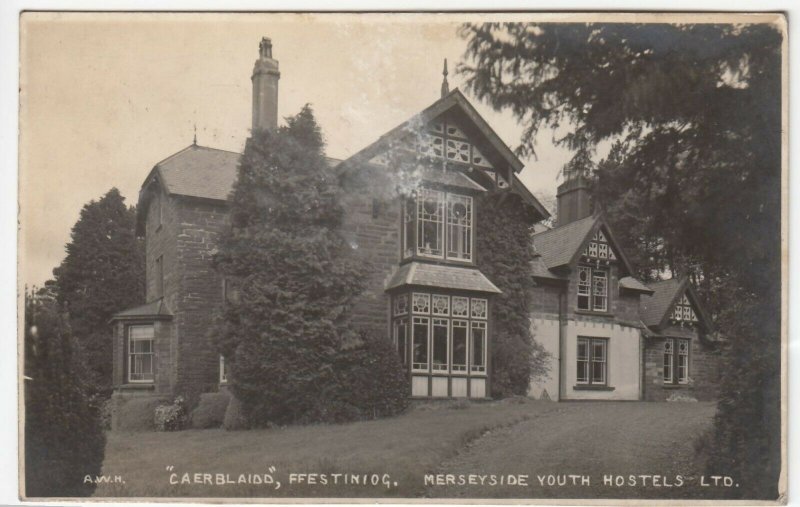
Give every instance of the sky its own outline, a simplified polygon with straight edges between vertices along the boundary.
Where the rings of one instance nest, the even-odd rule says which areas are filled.
[[[467,43],[456,34],[460,23],[470,18],[464,15],[420,14],[399,15],[363,14],[217,14],[25,13],[21,23],[20,114],[20,272],[23,285],[41,285],[63,259],[71,231],[83,205],[117,186],[128,204],[135,204],[141,183],[156,163],[191,144],[196,125],[198,145],[241,152],[251,124],[251,75],[262,35],[272,38],[274,58],[280,61],[279,116],[295,115],[305,103],[311,103],[327,141],[327,155],[344,159],[440,98],[443,59],[448,58],[450,88],[459,87],[509,147],[517,147],[522,129],[509,111],[496,112],[467,93],[453,67],[462,59]],[[537,159],[526,159],[521,178],[535,194],[554,194],[558,173],[570,154],[552,144],[552,131],[541,131],[537,138]]]

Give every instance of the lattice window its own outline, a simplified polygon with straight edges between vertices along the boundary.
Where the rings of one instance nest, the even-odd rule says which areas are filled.
[[[578,275],[578,286],[577,290],[578,296],[578,309],[585,310],[590,310],[591,279],[591,268],[580,265]]]
[[[413,293],[412,298],[412,311],[415,313],[427,314],[430,313],[430,295],[425,293]]]
[[[445,193],[428,189],[420,189],[417,201],[417,253],[422,256],[437,257],[443,257],[443,241]]]
[[[452,316],[457,317],[467,317],[469,312],[469,298],[464,297],[452,296]]]
[[[394,313],[397,317],[397,315],[403,315],[407,314],[408,310],[408,294],[403,294],[395,297]]]
[[[607,272],[593,270],[593,310],[598,311],[607,311],[608,290],[607,281]]]
[[[487,319],[488,304],[486,299],[481,299],[471,298],[471,317],[475,319]]]
[[[468,261],[472,259],[472,222],[473,218],[472,201],[471,197],[454,194],[447,194],[447,257],[450,258]]]
[[[688,383],[689,355],[689,340],[677,340],[678,344],[678,354],[677,377],[678,383],[683,384]]]
[[[449,315],[449,306],[450,300],[449,296],[441,295],[432,295],[432,311],[433,315],[445,316]]]

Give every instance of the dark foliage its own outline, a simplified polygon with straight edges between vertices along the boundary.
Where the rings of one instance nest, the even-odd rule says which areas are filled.
[[[96,487],[92,482],[83,482],[86,475],[94,476],[100,473],[104,454],[105,440],[98,404],[91,398],[93,390],[87,381],[87,371],[78,344],[71,331],[67,316],[60,311],[53,294],[40,290],[37,294],[26,294],[25,309],[25,362],[24,366],[25,432],[24,452],[25,460],[25,496],[30,497],[83,497],[91,495]]]
[[[509,108],[526,127],[519,152],[533,154],[535,134],[543,127],[571,130],[556,142],[575,151],[567,170],[593,171],[596,175],[595,204],[605,211],[621,242],[632,247],[630,258],[639,265],[641,277],[652,279],[665,269],[692,276],[727,342],[728,371],[736,373],[724,376],[709,469],[738,474],[743,480],[735,493],[746,498],[776,498],[780,458],[780,279],[781,33],[770,25],[484,24],[464,27],[470,61],[461,67],[471,90],[499,109]],[[591,157],[599,142],[614,142],[610,155],[595,167]]]
[[[534,223],[533,212],[514,194],[495,191],[480,200],[476,232],[479,266],[482,272],[502,290],[502,294],[495,296],[492,306],[492,322],[494,322],[492,338],[492,397],[501,397],[527,394],[531,378],[536,378],[547,373],[547,353],[542,346],[535,341],[530,322],[530,292],[534,283],[532,277],[519,275],[529,271],[533,255],[530,224]]]
[[[324,157],[322,135],[310,107],[306,106],[298,115],[287,119],[288,125],[274,131],[256,131],[248,141],[240,163],[238,178],[230,199],[232,228],[222,239],[216,265],[223,275],[238,280],[239,297],[227,304],[214,335],[220,351],[230,363],[230,381],[234,394],[241,402],[243,415],[250,425],[285,424],[307,419],[334,376],[334,364],[343,345],[356,337],[347,322],[347,311],[353,300],[362,291],[362,267],[355,263],[351,248],[340,233],[343,211],[339,201],[341,190]]]
[[[410,386],[407,374],[400,363],[396,350],[384,334],[377,330],[370,332],[362,332],[359,341],[355,346],[346,348],[338,354],[334,363],[334,382],[320,398],[318,407],[322,412],[317,419],[335,422],[360,419],[372,419],[397,415],[409,405]]]
[[[124,199],[116,188],[112,188],[98,201],[91,201],[82,208],[79,219],[73,227],[70,242],[66,247],[67,255],[61,265],[53,271],[58,288],[58,301],[68,309],[72,331],[84,350],[92,381],[98,391],[107,396],[111,387],[112,353],[109,320],[114,313],[144,303],[144,244],[135,235],[135,209],[124,206]]]

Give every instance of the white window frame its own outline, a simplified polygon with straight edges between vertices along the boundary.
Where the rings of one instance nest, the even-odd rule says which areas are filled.
[[[412,372],[424,372],[426,373],[430,371],[431,357],[431,335],[432,329],[431,320],[429,317],[417,316],[413,316],[411,322],[411,348]],[[420,324],[424,323],[426,327],[425,348],[426,346],[426,364],[414,362],[415,360],[414,352],[416,344],[416,331],[415,329],[418,323]]]
[[[450,318],[433,318],[431,324],[430,332],[431,336],[431,344],[430,349],[431,355],[430,359],[431,369],[433,373],[450,373],[450,342],[451,338],[450,327]],[[444,363],[437,363],[435,358],[436,344],[435,328],[442,327],[445,329],[445,354]]]
[[[608,313],[609,309],[609,291],[610,273],[608,269],[598,269],[581,265],[578,270],[576,305],[577,310],[582,311]],[[598,280],[604,280],[603,292],[597,292]],[[581,307],[581,297],[588,298],[588,307]],[[581,276],[585,272],[587,276],[587,282],[581,282]],[[598,297],[602,304],[597,305]]]
[[[691,340],[687,338],[666,338],[665,342],[664,367],[666,368],[667,357],[669,357],[670,369],[670,375],[668,376],[665,369],[663,376],[663,380],[664,384],[675,385],[685,385],[689,383],[689,377],[691,349]],[[670,344],[671,353],[667,355],[667,344]],[[681,352],[681,344],[685,344],[685,350]]]
[[[418,256],[441,259],[445,258],[445,253],[446,249],[445,240],[446,206],[446,196],[445,192],[424,188],[420,188],[417,193],[416,210],[416,252]],[[436,225],[437,235],[439,239],[439,244],[440,254],[423,251],[428,249],[423,247],[421,235],[424,228],[424,223],[431,223]],[[434,219],[422,218],[421,211],[424,210],[424,202],[431,197],[436,198],[438,219]]]
[[[486,322],[482,321],[470,321],[469,340],[469,355],[470,373],[475,374],[487,374],[487,359],[488,337],[488,327]],[[482,343],[482,352],[481,356],[482,364],[478,366],[474,364],[475,353],[474,348],[474,332],[475,328],[483,330]]]
[[[154,383],[155,375],[155,330],[153,324],[139,324],[135,325],[131,325],[127,327],[127,361],[128,365],[127,372],[127,379],[129,383],[136,383],[149,384]],[[138,356],[150,355],[150,360],[151,370],[149,373],[152,378],[146,379],[133,379],[134,356]],[[150,353],[137,353],[133,352],[133,345],[134,341],[150,341]],[[148,327],[153,335],[149,338],[133,338],[132,333],[133,329],[147,329]]]
[[[467,374],[470,367],[470,325],[468,320],[455,318],[451,320],[450,342],[451,340],[450,353],[450,362],[452,374]],[[465,348],[464,353],[464,363],[456,364],[454,355],[455,353],[455,339],[456,329],[463,329],[464,331]]]
[[[672,339],[666,339],[664,343],[664,355],[662,360],[664,369],[663,374],[663,382],[666,384],[672,384],[674,379],[673,375],[674,363],[674,343]]]
[[[472,262],[474,243],[474,214],[473,197],[451,193],[447,193],[445,210],[446,212],[446,231],[445,238],[447,259],[457,261],[468,262]],[[467,209],[468,214],[464,223],[459,223],[453,218],[452,208],[455,203],[463,203]],[[463,246],[467,251],[457,252],[452,249],[451,244],[452,235],[455,229],[455,234],[466,235],[467,239]]]
[[[408,363],[408,339],[409,319],[406,317],[395,319],[393,327],[393,340],[394,348],[400,358],[401,365],[406,367]],[[400,352],[399,345],[401,339],[404,345],[402,355]],[[401,326],[404,326],[404,332],[401,338],[399,330]]]
[[[576,363],[576,384],[583,386],[597,386],[601,387],[608,386],[608,366],[609,344],[609,339],[605,337],[579,336],[576,343]],[[587,363],[587,376],[585,380],[578,380],[578,362],[583,362]],[[602,364],[603,380],[599,381],[594,380],[594,370],[593,366],[596,362]],[[601,360],[596,360],[594,350],[595,343],[600,343],[603,347],[603,354]],[[587,349],[587,355],[585,359],[579,359],[578,352],[581,342],[586,343]]]

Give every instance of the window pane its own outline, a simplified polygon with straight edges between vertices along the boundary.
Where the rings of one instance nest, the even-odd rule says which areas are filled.
[[[405,319],[395,322],[395,332],[394,341],[396,349],[402,365],[405,366],[407,362],[407,357],[406,342],[407,344],[406,331],[407,325]]]
[[[422,255],[441,257],[443,253],[442,244],[443,240],[444,210],[444,193],[425,189],[419,191],[417,211],[418,227],[418,236],[419,242],[417,252]]]
[[[607,282],[606,273],[602,271],[593,271],[593,283],[594,305],[594,310],[603,311],[607,311]]]
[[[465,297],[452,296],[452,315],[455,317],[467,317],[469,309],[469,299]]]
[[[426,318],[415,317],[413,327],[413,361],[412,368],[415,369],[428,370],[428,319]]]
[[[465,372],[467,369],[467,322],[465,321],[454,320],[452,323],[452,363],[451,367],[453,371]]]
[[[588,361],[584,360],[577,360],[577,383],[588,383]]]
[[[404,246],[403,248],[404,256],[409,256],[413,255],[415,246],[415,229],[414,206],[414,201],[410,199],[405,201],[404,206],[404,227],[403,238]]]
[[[589,296],[591,291],[591,269],[587,267],[579,267],[579,275],[577,292],[578,290],[578,309],[585,310],[590,310],[590,300]]]
[[[601,384],[605,383],[605,363],[597,362],[592,362],[592,383],[596,383]]]
[[[584,339],[578,339],[578,350],[577,355],[579,360],[588,360],[588,340]]]
[[[487,319],[488,304],[486,299],[481,299],[471,298],[471,317],[475,319]]]
[[[433,324],[433,358],[432,367],[434,371],[448,371],[448,321],[445,319],[434,319]]]
[[[664,382],[669,383],[673,382],[672,366],[674,360],[673,349],[673,345],[672,340],[667,339],[664,344],[664,357],[663,361],[664,373]]]
[[[461,196],[452,194],[448,194],[447,199],[447,228],[448,232],[447,236],[448,242],[447,253],[448,257],[463,260],[471,260],[471,243],[472,239],[471,235],[472,223],[472,198],[465,196]]]
[[[472,337],[472,348],[471,361],[472,365],[471,370],[474,372],[486,372],[485,356],[486,348],[486,330],[485,323],[481,322],[473,322],[471,331]]]
[[[438,315],[447,316],[449,313],[449,297],[442,295],[432,295],[432,311],[433,315]]]

